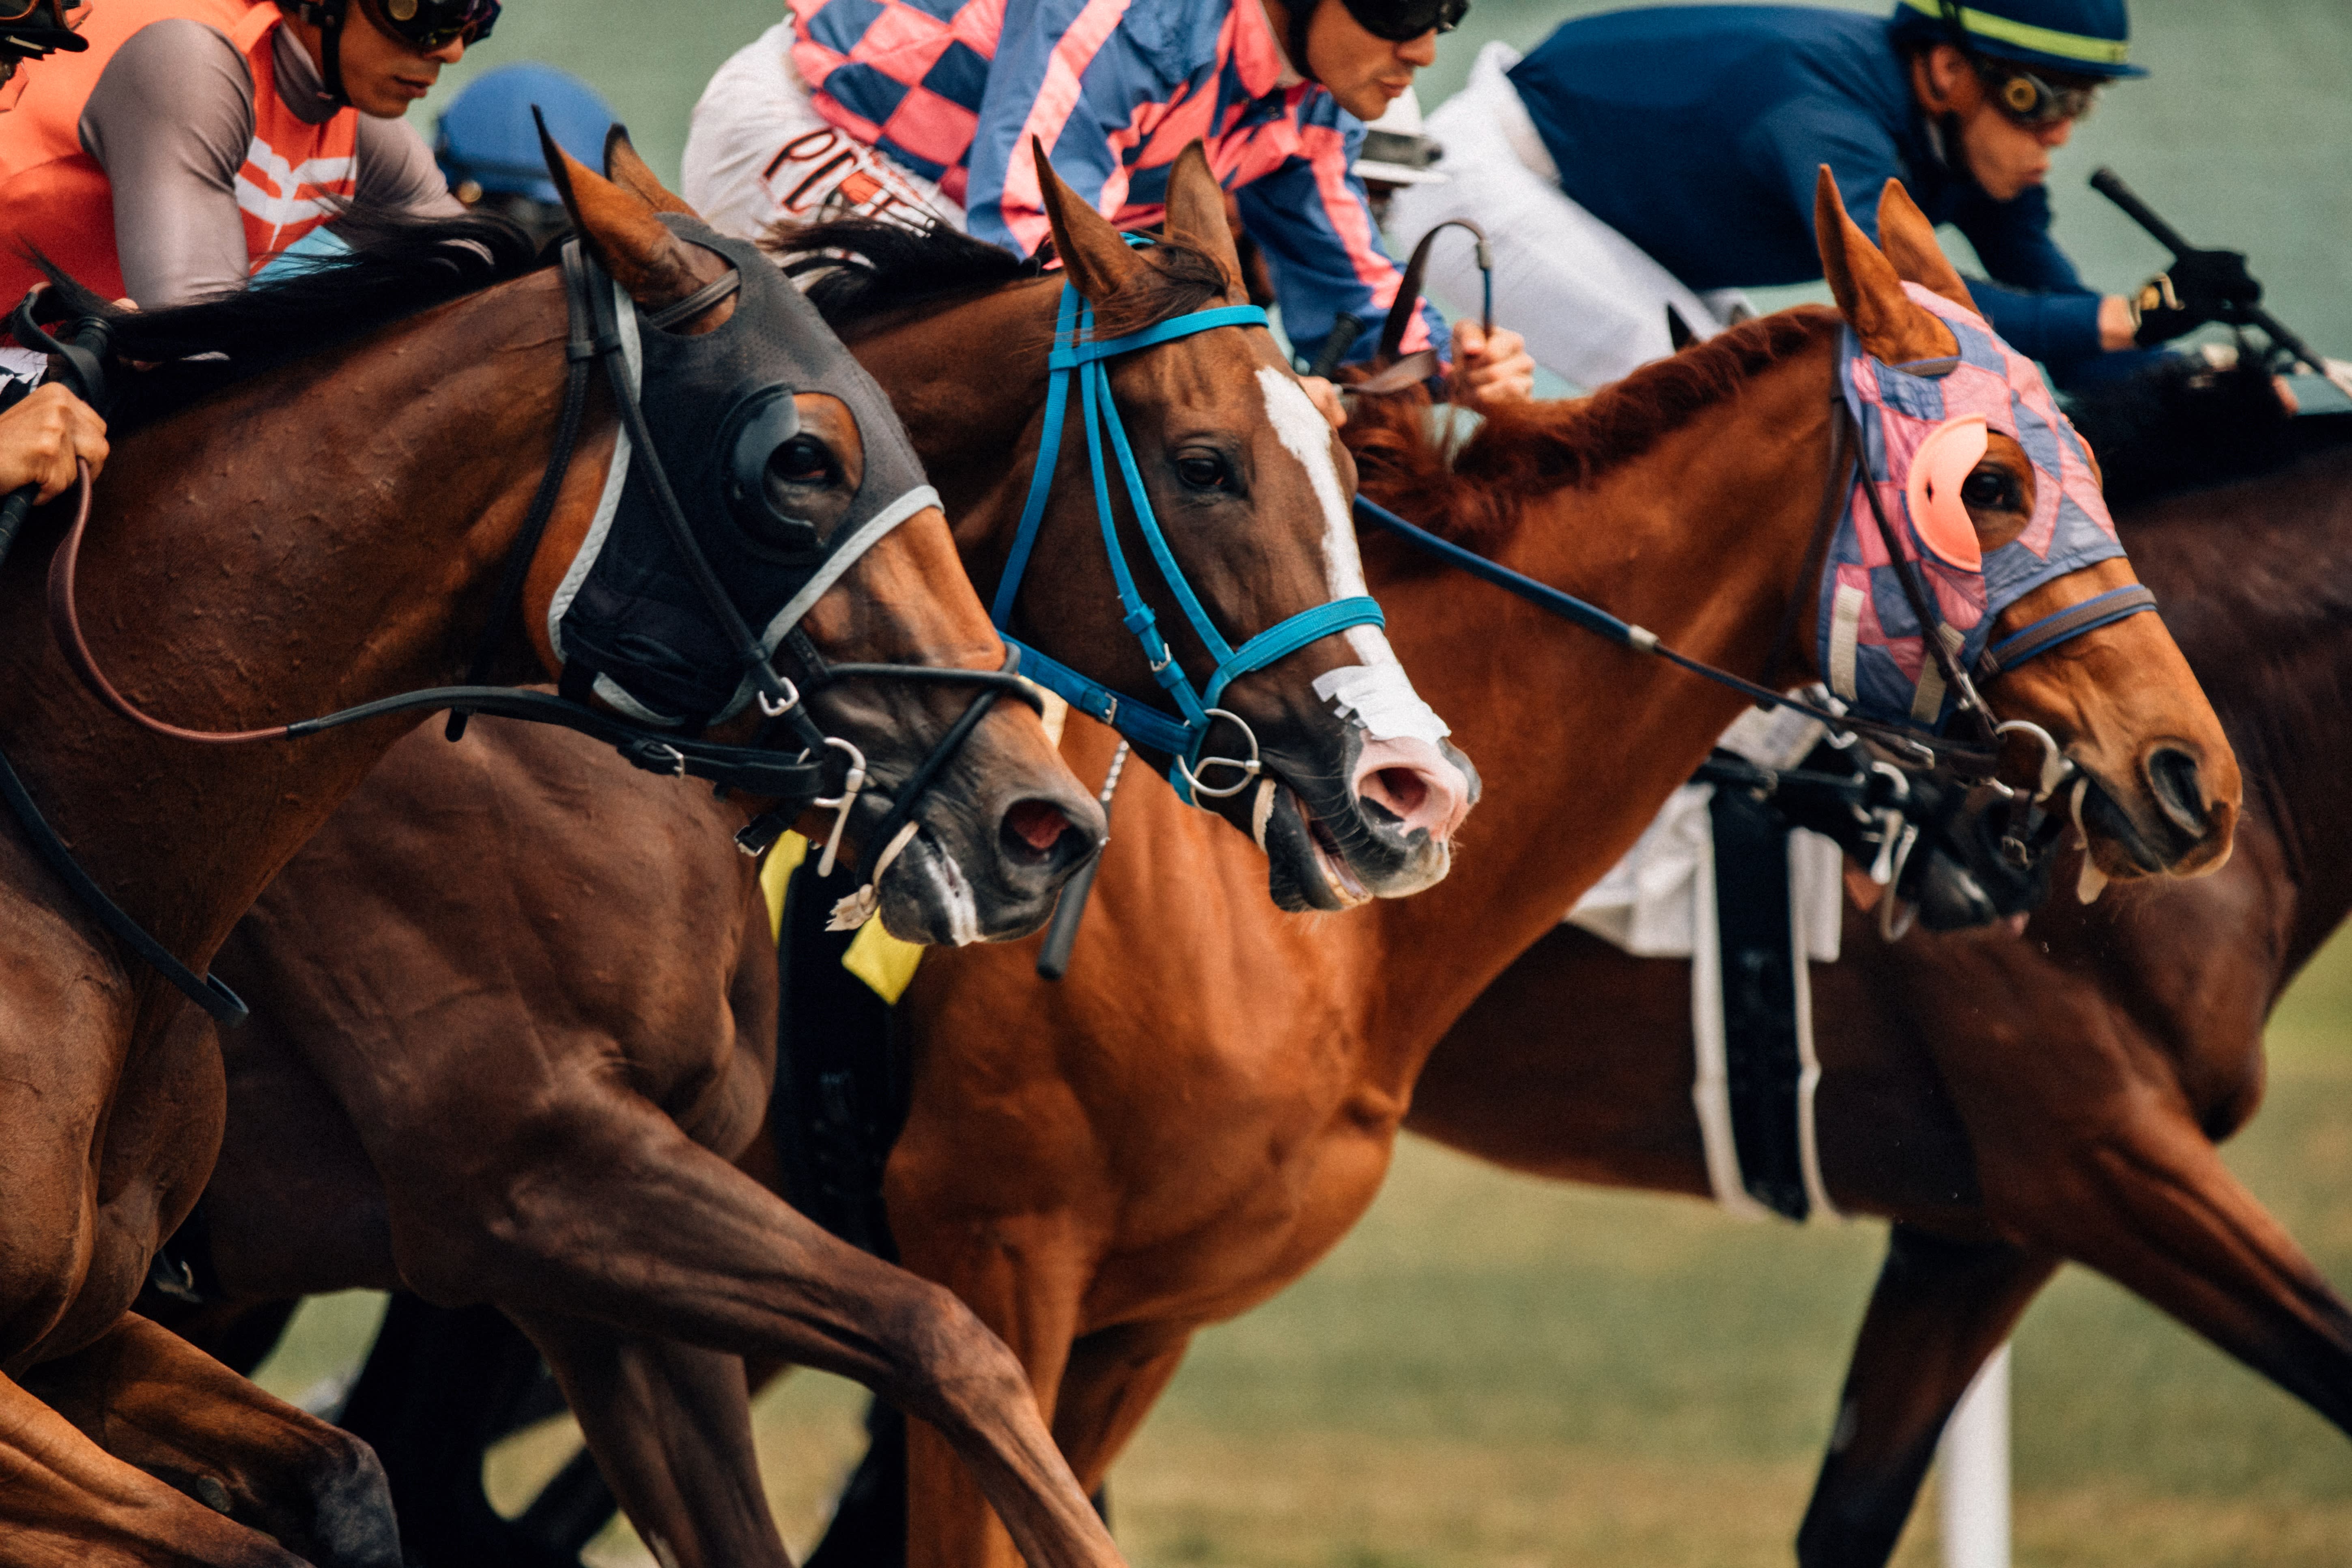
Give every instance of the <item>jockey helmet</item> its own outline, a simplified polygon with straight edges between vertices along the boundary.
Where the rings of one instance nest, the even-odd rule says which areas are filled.
[[[2093,82],[2147,75],[2145,68],[2128,64],[2129,29],[2126,0],[1900,0],[1892,25],[1897,41],[1954,44],[1971,57]],[[2030,114],[2034,105],[2003,100],[2014,114]]]
[[[1379,118],[1367,123],[1366,135],[1351,170],[1369,184],[1391,186],[1446,183],[1451,176],[1433,167],[1443,156],[1443,147],[1425,134],[1417,94],[1409,87]]]
[[[511,208],[515,198],[561,212],[561,197],[547,174],[532,110],[538,109],[557,144],[591,168],[602,166],[605,139],[616,118],[604,100],[584,82],[564,71],[538,62],[503,64],[475,78],[438,117],[433,151],[454,194],[469,207],[489,199],[495,206]],[[510,213],[530,226],[530,217]]]

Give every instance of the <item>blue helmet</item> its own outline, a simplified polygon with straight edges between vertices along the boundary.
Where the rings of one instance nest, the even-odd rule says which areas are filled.
[[[531,110],[538,108],[559,145],[592,168],[601,168],[605,136],[615,119],[608,104],[591,87],[570,74],[541,63],[510,63],[490,69],[470,81],[437,119],[435,154],[450,185],[469,205],[483,194],[516,195],[551,206],[561,203],[561,195],[548,177]],[[460,188],[469,184],[476,188],[470,195]]]
[[[2127,64],[2129,28],[2126,0],[1899,0],[1893,25],[1897,37],[1956,43],[1974,52],[2036,68],[2079,77],[2105,79],[2145,76],[2145,68]]]

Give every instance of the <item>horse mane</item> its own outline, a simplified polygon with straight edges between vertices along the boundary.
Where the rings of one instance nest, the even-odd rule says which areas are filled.
[[[2113,507],[2220,485],[2281,468],[2315,451],[2352,442],[2352,416],[2291,417],[2276,400],[2269,371],[2251,362],[2219,372],[2193,359],[2174,355],[2142,374],[2069,397],[2068,414],[2101,464],[2104,491]]]
[[[535,270],[552,262],[553,249],[540,253],[521,228],[502,217],[486,214],[428,217],[355,207],[336,221],[337,233],[353,247],[350,254],[317,259],[300,268],[178,306],[149,310],[123,309],[92,292],[43,258],[37,258],[55,287],[40,314],[46,322],[88,315],[109,321],[115,361],[110,425],[120,434],[155,422],[222,388],[310,356],[436,306]],[[129,372],[134,361],[153,368]]]
[[[923,315],[977,293],[1043,276],[1044,253],[1027,259],[935,220],[918,226],[866,218],[844,218],[815,224],[777,223],[760,242],[803,288],[829,325],[844,336],[898,314]],[[1096,332],[1103,337],[1122,335],[1203,307],[1224,293],[1224,272],[1209,254],[1185,243],[1162,238],[1137,252],[1148,264],[1117,297],[1097,303]]]
[[[1841,324],[1834,311],[1810,305],[1759,317],[1682,350],[1583,398],[1497,405],[1481,410],[1485,421],[1468,440],[1452,452],[1431,428],[1428,400],[1423,392],[1358,399],[1343,431],[1368,494],[1422,526],[1482,554],[1497,551],[1515,529],[1526,501],[1563,489],[1583,488],[1649,451],[1658,441],[1734,394],[1759,373],[1814,345]]]

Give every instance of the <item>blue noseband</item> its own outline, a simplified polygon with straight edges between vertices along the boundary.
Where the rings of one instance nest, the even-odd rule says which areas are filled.
[[[1124,337],[1092,339],[1093,307],[1066,283],[1059,305],[1041,443],[1026,500],[991,616],[1005,641],[1022,649],[1021,671],[1135,743],[1171,756],[1170,782],[1187,803],[1236,794],[1261,772],[1255,736],[1238,718],[1216,705],[1229,683],[1325,636],[1359,626],[1383,626],[1381,610],[1370,597],[1360,595],[1318,605],[1232,647],[1211,619],[1187,580],[1155,516],[1114,401],[1105,360],[1216,328],[1267,325],[1266,314],[1255,306],[1223,307],[1187,313]],[[1126,627],[1136,637],[1155,679],[1176,708],[1172,713],[1092,681],[1005,632],[1043,519],[1056,467],[1071,381],[1079,384],[1097,510]],[[1106,431],[1143,539],[1163,579],[1216,664],[1205,686],[1198,689],[1176,660],[1138,587],[1118,538],[1104,452]],[[1239,728],[1251,742],[1248,759],[1200,758],[1210,731],[1220,718]],[[1236,783],[1213,788],[1201,782],[1198,772],[1223,767],[1241,773]]]

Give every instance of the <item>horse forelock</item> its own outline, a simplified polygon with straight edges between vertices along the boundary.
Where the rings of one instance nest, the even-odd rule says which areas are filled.
[[[845,335],[887,318],[928,317],[973,294],[1049,275],[1035,262],[939,223],[921,228],[874,219],[849,218],[812,225],[785,222],[772,226],[761,243],[803,288],[829,325]],[[1183,242],[1162,239],[1137,252],[1146,263],[1114,299],[1097,302],[1096,331],[1102,337],[1124,335],[1202,307],[1222,295],[1226,284],[1221,267],[1209,254]]]
[[[1831,340],[1841,320],[1823,307],[1800,307],[1751,320],[1644,367],[1586,398],[1488,406],[1479,430],[1453,452],[1430,426],[1427,397],[1422,393],[1358,400],[1342,434],[1357,460],[1367,495],[1433,531],[1480,553],[1496,552],[1516,531],[1527,503],[1566,489],[1583,489],[1651,450],[1659,441],[1731,397],[1759,373]]]
[[[205,395],[342,344],[391,323],[552,264],[554,252],[537,253],[521,228],[491,214],[426,218],[355,208],[338,221],[337,230],[353,247],[347,255],[320,258],[290,273],[185,304],[150,310],[123,310],[46,264],[63,310],[44,310],[47,319],[96,315],[109,321],[116,361],[149,364],[150,370],[117,373],[110,422],[119,435],[167,416]]]

